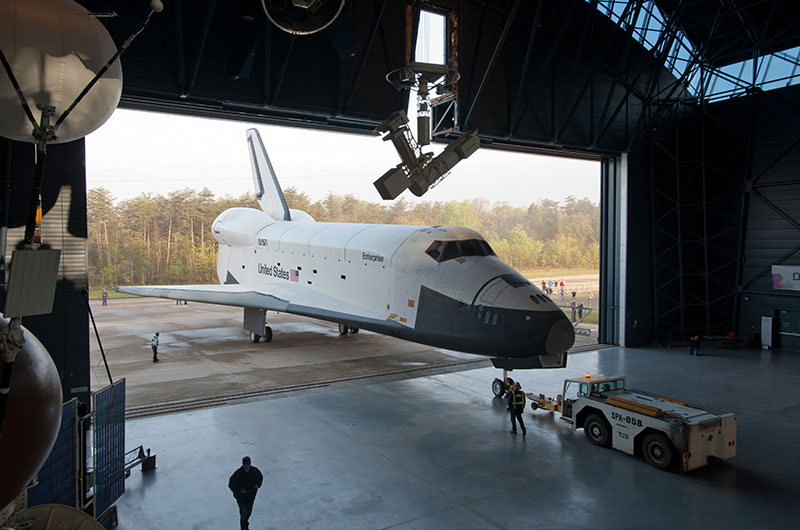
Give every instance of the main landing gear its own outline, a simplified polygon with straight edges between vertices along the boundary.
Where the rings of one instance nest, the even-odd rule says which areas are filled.
[[[340,323],[338,326],[339,334],[343,336],[343,335],[347,335],[348,333],[352,334],[356,334],[359,332],[359,328],[355,327],[351,327]]]
[[[273,332],[271,327],[267,326],[263,329],[265,329],[265,334],[263,338],[265,342],[271,342],[273,337]],[[261,342],[262,336],[256,333],[251,331],[250,334],[250,339],[252,343],[257,343]]]
[[[259,343],[262,339],[266,342],[271,342],[273,337],[273,330],[267,325],[266,316],[266,310],[258,308],[251,308],[245,307],[243,310],[243,329],[249,331],[249,338],[252,343]]]

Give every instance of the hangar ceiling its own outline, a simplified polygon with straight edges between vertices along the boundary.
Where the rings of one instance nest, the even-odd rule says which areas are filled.
[[[449,55],[461,74],[455,104],[435,108],[434,119],[440,137],[477,127],[485,144],[518,149],[564,150],[598,155],[626,151],[647,130],[673,112],[676,102],[696,104],[714,84],[729,96],[765,83],[770,66],[752,59],[782,53],[776,61],[791,66],[781,82],[790,84],[797,74],[798,8],[792,3],[769,0],[750,2],[699,0],[535,0],[348,0],[337,22],[318,34],[295,36],[279,30],[264,17],[259,0],[242,0],[227,2],[169,0],[123,58],[124,84],[122,107],[368,133],[392,112],[407,106],[407,93],[394,90],[384,77],[413,58],[419,9],[441,12],[449,22]],[[146,14],[147,2],[128,0],[82,0],[89,11],[118,15],[103,20],[119,45]],[[749,80],[732,82],[731,66],[755,71]]]

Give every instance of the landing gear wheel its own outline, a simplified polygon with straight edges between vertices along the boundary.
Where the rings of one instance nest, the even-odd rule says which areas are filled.
[[[250,332],[250,339],[252,343],[259,343],[261,339],[261,336],[253,332]]]
[[[586,437],[592,444],[603,447],[609,447],[611,443],[611,427],[602,415],[596,414],[592,414],[584,421],[584,431]]]
[[[664,434],[660,433],[650,433],[644,439],[642,445],[642,452],[646,461],[652,466],[662,470],[668,470],[673,467],[676,460],[676,452],[672,444]]]
[[[502,380],[498,378],[494,378],[492,385],[492,391],[495,397],[501,398],[506,392],[506,387]]]
[[[349,327],[343,324],[339,324],[338,327],[340,336],[341,335],[347,335],[349,330]]]
[[[359,332],[359,328],[355,327],[349,327],[349,333],[352,334],[356,334]]]
[[[271,342],[273,337],[273,332],[271,328],[272,327],[267,326],[265,329],[265,334],[264,338],[265,342]]]

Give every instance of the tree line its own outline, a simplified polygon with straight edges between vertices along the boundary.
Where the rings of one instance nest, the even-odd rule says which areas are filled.
[[[216,283],[217,244],[210,233],[211,224],[220,213],[232,206],[259,208],[253,195],[215,197],[208,189],[175,191],[166,195],[143,194],[133,199],[117,201],[108,189],[95,188],[88,191],[88,258],[90,285],[97,286],[145,284]],[[317,221],[390,224],[462,226],[477,230],[486,238],[500,259],[519,270],[551,268],[597,268],[599,261],[599,206],[586,199],[567,198],[563,203],[546,199],[525,207],[514,207],[504,203],[491,204],[486,200],[410,203],[401,198],[389,204],[364,201],[349,195],[329,194],[324,200],[312,201],[308,195],[292,187],[283,190],[289,207],[306,211]]]

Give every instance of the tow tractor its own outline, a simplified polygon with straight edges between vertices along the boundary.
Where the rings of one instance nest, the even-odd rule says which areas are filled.
[[[688,471],[705,465],[711,461],[733,458],[736,453],[736,416],[731,413],[627,387],[625,376],[589,375],[564,380],[563,393],[553,398],[542,394],[526,393],[533,410],[541,409],[561,413],[560,419],[571,426],[573,430],[583,428],[587,439],[595,445],[614,448],[631,455],[642,455],[647,462],[658,469],[667,470],[677,468],[681,471]],[[497,390],[506,390],[506,385],[497,378],[492,388],[498,396]]]

